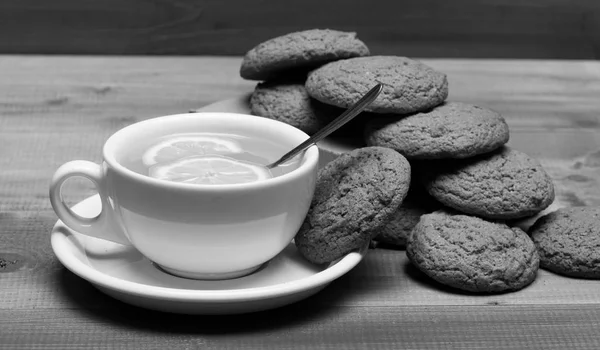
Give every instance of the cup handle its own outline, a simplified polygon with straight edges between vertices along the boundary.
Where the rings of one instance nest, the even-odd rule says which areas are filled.
[[[73,230],[82,234],[114,242],[125,245],[131,245],[125,234],[116,221],[106,194],[106,185],[103,169],[101,165],[88,161],[78,160],[65,163],[57,169],[51,181],[49,193],[50,201],[53,208],[60,220],[68,227]],[[81,216],[70,209],[63,200],[62,195],[62,186],[67,179],[78,176],[90,179],[98,191],[102,206],[101,212],[96,217],[88,218]]]

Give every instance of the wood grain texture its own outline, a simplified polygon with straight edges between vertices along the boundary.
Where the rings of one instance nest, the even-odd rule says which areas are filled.
[[[502,307],[495,306],[467,307],[446,306],[433,309],[409,306],[369,307],[326,306],[315,307],[313,298],[294,305],[256,315],[220,317],[197,317],[162,314],[121,305],[118,314],[116,308],[89,311],[73,309],[45,310],[12,310],[0,311],[0,325],[5,333],[2,342],[6,349],[29,349],[35,346],[46,349],[113,349],[117,348],[146,349],[176,348],[181,349],[263,349],[267,348],[288,349],[458,349],[468,350],[483,349],[514,350],[531,349],[560,350],[565,349],[596,350],[600,345],[596,332],[600,324],[600,309],[599,305],[555,306],[551,308],[536,306]]]
[[[102,1],[82,0],[5,0],[0,3],[0,53],[99,54],[241,55],[253,46],[271,37],[294,31],[315,28],[326,28],[357,31],[374,53],[426,57],[559,58],[600,58],[600,4],[594,0],[532,0],[520,1],[494,0],[426,0],[330,1],[310,0],[287,2],[272,0],[263,1],[219,0],[106,0]]]
[[[49,234],[57,219],[47,198],[49,180],[58,165],[75,158],[99,162],[102,143],[116,130],[137,121],[165,114],[183,113],[215,101],[235,97],[253,90],[254,82],[242,81],[238,74],[240,57],[140,57],[0,56],[0,71],[5,72],[0,84],[0,259],[11,263],[12,269],[0,269],[0,349],[165,348],[228,348],[260,349],[268,347],[325,349],[344,348],[469,349],[596,349],[600,347],[597,330],[600,326],[600,281],[572,279],[541,270],[535,283],[520,292],[490,296],[463,294],[435,284],[409,265],[403,250],[372,249],[362,264],[311,298],[283,308],[255,314],[223,317],[181,316],[143,310],[112,299],[61,266],[50,248]],[[451,99],[492,107],[505,116],[511,129],[511,145],[540,159],[555,181],[559,200],[566,204],[600,205],[600,63],[587,61],[481,60],[432,59],[423,61],[449,75]],[[70,183],[67,198],[73,204],[94,192],[87,182]]]

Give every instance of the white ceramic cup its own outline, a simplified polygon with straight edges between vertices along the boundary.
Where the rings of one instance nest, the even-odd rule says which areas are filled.
[[[250,183],[225,185],[196,185],[157,179],[137,173],[123,166],[121,162],[128,148],[140,142],[171,134],[196,132],[232,133],[271,140],[291,149],[308,138],[307,134],[287,124],[270,119],[234,113],[189,113],[155,118],[133,124],[118,131],[107,140],[103,148],[103,164],[80,160],[67,162],[56,170],[50,185],[50,199],[55,212],[65,225],[79,233],[128,245],[132,245],[150,260],[168,272],[183,277],[199,279],[223,279],[239,277],[252,272],[281,252],[291,241],[300,227],[308,211],[315,187],[319,156],[318,148],[314,145],[305,151],[298,168],[284,175]],[[99,193],[102,205],[101,213],[93,218],[85,218],[72,211],[62,200],[61,189],[64,182],[74,176],[85,177],[93,182]]]

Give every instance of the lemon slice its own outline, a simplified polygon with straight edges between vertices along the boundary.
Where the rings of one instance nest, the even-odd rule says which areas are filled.
[[[223,156],[213,155],[215,156],[198,156],[181,159],[167,163],[159,163],[149,168],[149,175],[155,178],[178,182],[194,184],[234,184],[254,182],[270,178],[272,176],[270,172],[266,167],[253,163],[241,161]]]
[[[142,157],[142,161],[145,166],[150,166],[159,163],[172,161],[186,157],[211,154],[236,153],[242,153],[242,148],[238,143],[232,140],[217,137],[193,135],[194,136],[183,136],[175,137],[159,143],[149,148]]]

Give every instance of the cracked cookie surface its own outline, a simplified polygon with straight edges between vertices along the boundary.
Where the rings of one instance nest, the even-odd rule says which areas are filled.
[[[561,208],[538,219],[530,229],[529,232],[538,250],[541,267],[554,272],[568,276],[595,279],[600,279],[600,207],[575,207]]]
[[[503,117],[498,113],[486,108],[458,102],[446,102],[430,111],[413,114],[408,116],[388,117],[382,117],[368,121],[365,137],[368,145],[393,148],[409,159],[427,159],[466,158],[492,151],[507,143],[509,139],[509,128]]]
[[[535,280],[539,264],[539,260],[535,246],[525,232],[518,228],[511,228],[504,224],[487,221],[477,217],[451,213],[447,211],[437,211],[430,214],[423,215],[409,236],[406,253],[411,263],[427,275],[438,282],[464,291],[493,293],[520,290]]]
[[[300,253],[308,260],[317,264],[330,262],[342,257],[353,250],[364,246],[391,217],[406,196],[410,182],[410,165],[404,157],[392,149],[379,147],[364,147],[341,155],[329,163],[319,171],[315,192],[309,211],[302,226],[294,239]]]
[[[371,56],[352,58],[328,63],[310,72],[306,82],[306,87],[310,96],[324,103],[340,107],[347,108],[357,101],[379,82],[383,85],[383,89],[375,101],[364,110],[379,113],[388,113],[405,114],[430,109],[444,102],[448,94],[448,83],[446,75],[420,62],[405,57],[395,56]]]
[[[436,199],[447,206],[462,212],[491,219],[512,219],[521,218],[533,215],[548,207],[554,201],[554,186],[552,180],[538,161],[519,151],[505,146],[498,150],[485,154],[465,159],[426,161],[421,162],[417,165],[420,178],[429,193]]]
[[[270,39],[257,45],[245,54],[240,69],[240,76],[245,79],[252,80],[270,80],[290,73],[297,74],[305,74],[311,69],[328,62],[348,58],[369,55],[369,49],[362,41],[358,39],[356,33],[325,29],[313,29],[305,31],[295,32]]]
[[[406,247],[407,237],[419,221],[421,216],[438,210],[442,209],[442,205],[431,197],[428,193],[415,182],[411,182],[410,188],[406,197],[390,219],[378,232],[373,240],[377,242],[386,244],[401,248]]]

